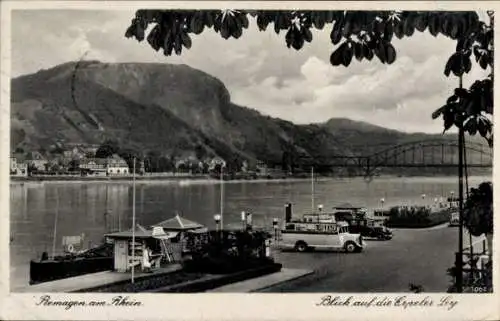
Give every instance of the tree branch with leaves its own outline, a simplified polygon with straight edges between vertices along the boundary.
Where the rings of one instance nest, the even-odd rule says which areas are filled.
[[[449,59],[445,67],[444,74],[448,77],[452,73],[458,77],[462,77],[466,73],[470,73],[472,64],[471,57],[473,53],[476,62],[484,70],[491,70],[486,79],[480,80],[476,80],[468,90],[460,87],[455,89],[454,94],[449,97],[444,105],[436,110],[432,116],[434,119],[442,116],[444,123],[444,131],[446,131],[454,125],[459,128],[461,127],[472,136],[478,133],[487,140],[490,147],[493,147],[493,124],[489,117],[493,114],[493,83],[494,31],[493,27],[494,19],[493,12],[487,12],[490,20],[489,25],[481,21],[475,28],[463,33],[457,42],[456,51]]]
[[[266,10],[138,10],[124,36],[142,41],[145,39],[155,51],[163,50],[164,55],[169,56],[173,54],[181,55],[183,48],[190,49],[192,45],[191,34],[200,34],[210,28],[224,39],[234,38],[239,39],[249,27],[249,19],[254,18],[259,31],[266,31],[272,24],[275,34],[284,34],[286,46],[298,50],[313,40],[312,29],[323,30],[330,26],[330,38],[334,48],[329,60],[333,66],[349,66],[354,58],[359,61],[371,60],[376,56],[383,64],[391,64],[396,60],[397,52],[392,42],[393,38],[411,37],[416,32],[427,32],[435,37],[441,35],[457,41],[456,52],[452,54],[445,67],[444,72],[446,76],[453,74],[459,77],[473,69],[471,57],[474,53],[475,61],[482,69],[493,69],[493,12],[488,12],[490,23],[481,21],[477,13],[468,11],[355,11]],[[489,117],[493,112],[493,72],[485,79],[475,81],[469,89],[457,88],[444,105],[433,113],[432,118],[442,117],[445,132],[453,126],[463,126],[471,136],[478,133],[487,140],[491,147],[493,143],[493,126]],[[147,35],[145,31],[152,26]]]
[[[372,61],[375,57],[384,64],[393,64],[397,58],[397,50],[393,43],[394,36],[399,39],[412,36],[417,32],[427,32],[436,37],[441,35],[456,41],[456,50],[452,53],[444,67],[445,77],[452,75],[459,77],[459,85],[445,103],[432,114],[433,119],[442,118],[445,133],[454,126],[467,132],[471,135],[478,134],[487,140],[489,146],[493,147],[493,125],[491,119],[493,114],[494,18],[493,12],[488,12],[488,22],[481,21],[477,13],[468,11],[335,11],[285,10],[138,10],[125,34],[129,38],[135,38],[140,42],[145,39],[154,50],[163,52],[167,56],[182,54],[183,48],[190,49],[192,45],[191,34],[198,35],[210,28],[224,39],[234,38],[239,39],[249,27],[249,19],[254,18],[259,31],[265,31],[272,28],[276,34],[284,34],[284,40],[287,47],[298,51],[313,40],[312,29],[323,30],[329,28],[332,46],[330,60],[332,66],[350,66],[354,58],[360,62],[364,60]],[[492,186],[487,184],[481,184],[478,189],[473,189],[465,205],[465,225],[473,235],[492,234]],[[474,62],[482,69],[491,71],[486,78],[475,80],[469,88],[462,88],[462,76],[471,72]],[[146,34],[151,25],[150,33]]]

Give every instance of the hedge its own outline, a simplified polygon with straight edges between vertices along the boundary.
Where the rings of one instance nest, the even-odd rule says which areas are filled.
[[[422,228],[436,226],[448,222],[451,217],[451,213],[449,209],[442,209],[438,211],[432,211],[431,208],[422,206],[416,207],[397,207],[391,208],[389,217],[386,221],[386,226],[393,228]]]

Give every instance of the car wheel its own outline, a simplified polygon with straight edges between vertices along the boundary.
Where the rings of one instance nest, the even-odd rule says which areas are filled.
[[[345,249],[347,253],[352,253],[356,251],[357,247],[353,242],[348,242],[347,244],[346,242]]]
[[[306,243],[301,241],[302,242],[297,242],[295,246],[295,250],[298,252],[305,252],[307,249],[307,245]]]

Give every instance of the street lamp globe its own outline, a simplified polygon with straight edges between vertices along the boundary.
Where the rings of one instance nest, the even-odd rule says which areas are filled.
[[[214,219],[217,224],[219,223],[221,219],[221,215],[219,214],[215,214],[214,217]]]

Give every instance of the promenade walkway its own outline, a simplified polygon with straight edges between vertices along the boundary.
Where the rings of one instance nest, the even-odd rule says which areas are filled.
[[[93,273],[70,278],[46,282],[25,287],[22,288],[12,289],[13,292],[29,293],[50,292],[72,292],[95,287],[113,284],[131,279],[131,273],[123,273],[112,271],[105,271],[103,272]],[[145,273],[139,272],[134,275],[135,281],[145,277],[150,277],[156,275],[169,273],[180,270],[182,268],[180,264],[171,264],[156,270],[151,273]]]
[[[274,273],[251,279],[227,285],[208,291],[206,292],[217,293],[240,293],[257,292],[266,288],[287,282],[312,274],[313,272],[312,270],[300,269],[296,269],[282,268],[281,271]]]

